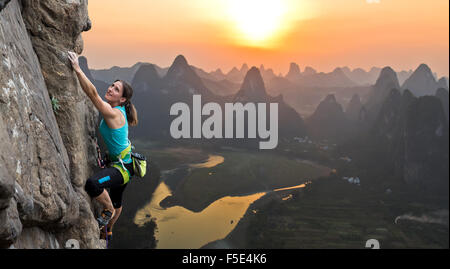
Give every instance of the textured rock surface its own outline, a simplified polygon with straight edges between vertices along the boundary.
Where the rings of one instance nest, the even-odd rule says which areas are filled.
[[[0,147],[0,247],[29,248],[53,248],[64,247],[66,240],[73,238],[80,241],[80,246],[86,248],[96,248],[102,245],[98,237],[97,224],[91,211],[90,199],[84,191],[83,186],[86,179],[92,172],[94,149],[92,143],[98,116],[86,98],[80,87],[65,55],[66,50],[82,51],[81,32],[89,28],[90,24],[87,14],[87,1],[27,1],[11,0],[0,12],[0,138],[1,142]],[[58,98],[60,107],[55,118],[49,96]]]
[[[91,141],[86,141],[86,138],[95,136],[96,117],[91,116],[95,114],[92,105],[80,88],[76,77],[73,72],[67,57],[67,51],[72,50],[80,54],[83,48],[81,33],[84,29],[90,28],[90,23],[87,13],[87,1],[65,1],[37,0],[35,1],[24,1],[22,13],[27,29],[30,33],[32,43],[40,62],[43,74],[50,96],[57,98],[62,109],[58,113],[56,118],[67,150],[70,154],[71,172],[72,182],[79,188],[90,173],[85,168],[89,163],[88,156],[83,153],[94,152]]]
[[[10,0],[0,0],[0,12],[6,5],[6,4],[10,2]]]

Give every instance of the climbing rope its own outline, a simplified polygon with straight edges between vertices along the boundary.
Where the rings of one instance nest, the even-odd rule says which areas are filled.
[[[96,148],[97,154],[97,164],[100,168],[104,168],[106,167],[105,162],[102,157],[100,148],[97,142],[97,138],[94,139],[94,140]]]

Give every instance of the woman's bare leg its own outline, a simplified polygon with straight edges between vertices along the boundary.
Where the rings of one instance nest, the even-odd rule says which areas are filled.
[[[99,203],[103,205],[104,209],[106,209],[113,213],[112,217],[113,216],[114,218],[114,213],[115,211],[112,202],[108,193],[106,189],[104,189],[102,193],[98,196],[94,198],[99,202]]]
[[[114,216],[110,221],[108,225],[108,230],[111,231],[112,231],[113,226],[118,219],[121,213],[122,209],[122,207],[121,207],[114,209],[116,210]]]

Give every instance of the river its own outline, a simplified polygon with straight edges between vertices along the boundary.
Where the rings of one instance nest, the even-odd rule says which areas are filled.
[[[134,219],[134,223],[140,227],[153,219],[156,223],[155,237],[157,241],[156,248],[161,249],[195,249],[203,246],[210,242],[225,238],[235,227],[252,203],[266,194],[268,192],[260,192],[242,196],[225,196],[215,201],[200,212],[193,212],[181,206],[175,206],[164,208],[160,206],[160,202],[173,193],[165,182],[165,178],[173,174],[173,170],[170,171],[163,171],[162,176],[162,180],[153,193],[151,201],[137,212]],[[205,162],[187,165],[192,169],[199,168],[211,168],[225,161],[223,156],[215,155],[209,155],[209,157]],[[285,189],[302,188],[305,184],[276,190],[273,191],[281,191]]]

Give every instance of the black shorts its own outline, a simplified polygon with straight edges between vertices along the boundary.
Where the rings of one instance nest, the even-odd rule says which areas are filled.
[[[120,208],[122,205],[122,196],[127,184],[123,184],[124,180],[122,175],[118,169],[113,167],[109,167],[101,170],[97,173],[89,178],[86,182],[85,187],[86,192],[88,193],[90,197],[94,198],[98,196],[102,193],[104,189],[109,189],[110,197],[113,204],[114,208]],[[125,165],[132,177],[133,174],[132,163],[126,164]]]

